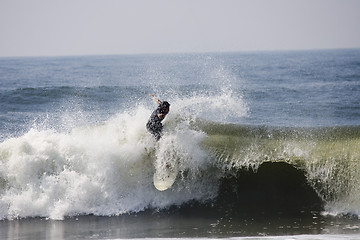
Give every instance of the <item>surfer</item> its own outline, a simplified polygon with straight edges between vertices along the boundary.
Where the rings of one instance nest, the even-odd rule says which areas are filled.
[[[162,121],[168,113],[169,111],[170,104],[166,101],[162,102],[152,94],[149,94],[153,99],[155,102],[159,104],[157,108],[151,115],[146,125],[147,130],[155,136],[156,141],[160,140],[161,136],[161,133],[163,128]]]

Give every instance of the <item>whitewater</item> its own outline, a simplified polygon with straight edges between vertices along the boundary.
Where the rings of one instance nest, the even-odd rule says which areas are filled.
[[[231,114],[246,114],[246,107],[241,105],[242,98],[235,99],[228,90],[221,95],[211,97],[197,96],[184,99],[172,99],[171,112],[164,123],[166,127],[163,138],[158,144],[146,130],[145,125],[152,111],[140,104],[132,111],[117,114],[101,124],[77,127],[68,132],[61,132],[50,129],[42,129],[32,128],[22,136],[8,139],[0,144],[1,168],[1,218],[11,218],[40,216],[56,219],[83,214],[92,214],[109,216],[141,211],[147,208],[164,208],[174,205],[179,205],[193,199],[205,200],[215,197],[217,188],[216,177],[206,176],[206,169],[212,166],[210,154],[201,148],[201,143],[206,136],[204,132],[192,129],[191,124],[200,112],[196,110],[200,106],[206,105],[210,107],[209,114],[214,111],[222,112],[224,118],[231,112],[222,111],[219,106],[226,105],[232,108]],[[163,193],[158,192],[152,185],[152,177],[154,170],[164,168],[167,161],[179,160],[180,179],[170,191]]]

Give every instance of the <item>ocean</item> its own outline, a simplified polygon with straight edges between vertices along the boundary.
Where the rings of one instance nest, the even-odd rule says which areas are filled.
[[[0,239],[192,239],[196,238],[267,239],[360,239],[360,48],[334,50],[241,52],[225,53],[34,57],[16,57],[0,58]],[[163,136],[157,143],[144,126],[157,105],[150,97],[150,93],[171,104],[169,113],[163,122]],[[159,192],[153,185],[153,176],[156,171],[163,171],[169,162],[177,162],[178,174],[172,188]]]

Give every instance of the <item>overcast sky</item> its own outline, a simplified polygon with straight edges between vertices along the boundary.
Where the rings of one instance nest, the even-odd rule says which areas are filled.
[[[66,55],[119,54],[193,52],[205,52],[302,49],[360,48],[360,0],[0,0],[0,56],[43,56]]]

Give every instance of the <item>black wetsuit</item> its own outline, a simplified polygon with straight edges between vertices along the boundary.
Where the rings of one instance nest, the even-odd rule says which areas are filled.
[[[155,111],[154,111],[150,117],[150,118],[146,125],[147,130],[154,135],[154,136],[157,141],[160,139],[163,126],[161,122],[165,117],[167,113],[168,112],[165,112],[162,106],[162,104],[161,102]],[[159,114],[163,114],[161,118],[157,115]]]

